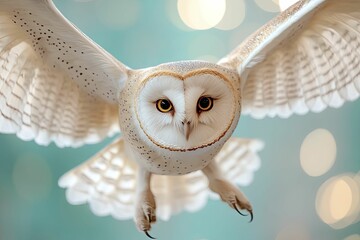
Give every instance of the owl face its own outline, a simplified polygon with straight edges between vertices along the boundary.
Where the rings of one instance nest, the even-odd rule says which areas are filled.
[[[205,68],[192,70],[184,74],[166,70],[156,71],[149,75],[142,81],[142,85],[137,95],[136,114],[141,127],[148,138],[155,144],[163,148],[175,151],[189,151],[204,147],[211,145],[221,139],[229,129],[235,117],[235,94],[231,83],[225,75],[213,69]]]

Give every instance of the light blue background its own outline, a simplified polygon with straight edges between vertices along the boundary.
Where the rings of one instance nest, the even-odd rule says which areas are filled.
[[[250,224],[225,204],[219,201],[210,201],[204,209],[195,213],[183,213],[175,216],[167,222],[159,221],[150,232],[159,239],[174,240],[215,240],[222,239],[273,240],[281,230],[290,224],[303,226],[309,233],[312,240],[339,240],[356,233],[360,233],[360,223],[356,224],[341,230],[334,230],[320,220],[315,211],[315,199],[318,188],[330,177],[347,172],[358,172],[360,168],[360,101],[345,104],[341,109],[329,109],[320,114],[309,114],[305,116],[294,116],[287,120],[275,119],[256,120],[243,116],[236,131],[235,136],[264,139],[266,147],[260,154],[262,161],[262,167],[256,174],[254,181],[250,186],[243,189],[253,204],[255,215],[254,222]],[[11,135],[0,135],[0,240],[117,240],[121,239],[130,240],[147,239],[144,235],[137,231],[132,221],[118,221],[108,217],[96,217],[90,211],[87,205],[73,206],[66,202],[64,191],[58,187],[57,180],[64,173],[87,159],[107,144],[109,139],[102,143],[77,149],[60,149],[52,145],[48,147],[39,146],[32,142],[24,142]],[[121,0],[101,0],[90,2],[78,2],[67,0],[57,0],[56,3],[62,12],[82,30],[103,47],[124,63],[132,68],[140,68],[152,66],[165,62],[197,58],[203,55],[224,56],[246,37],[275,15],[265,12],[256,6],[252,0],[246,0],[247,15],[244,23],[234,30],[228,31],[214,30],[198,31],[184,31],[174,26],[167,15],[168,7],[176,8],[176,0],[156,0],[140,1],[139,16],[134,26],[120,29],[113,29],[101,24],[97,12],[103,10],[99,6],[107,2]],[[323,176],[315,178],[307,176],[300,167],[299,156],[300,147],[305,135],[317,128],[325,128],[332,132],[337,142],[338,151],[337,160],[333,168]],[[46,195],[30,200],[19,194],[15,187],[13,174],[17,160],[27,158],[45,159],[50,171],[50,190]],[[42,174],[31,176],[34,171],[29,163],[29,175],[26,179],[33,178],[40,183]],[[24,187],[30,191],[36,190],[36,185],[23,181]],[[119,9],[118,17],[122,18],[126,13],[126,9]]]

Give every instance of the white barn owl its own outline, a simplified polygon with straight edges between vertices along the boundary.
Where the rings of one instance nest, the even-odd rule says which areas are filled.
[[[67,173],[58,181],[61,187],[67,188],[66,195],[69,202],[73,204],[89,203],[91,209],[97,216],[111,215],[118,219],[134,218],[137,228],[147,234],[157,217],[167,219],[173,214],[183,210],[194,211],[202,207],[209,196],[208,188],[218,194],[222,200],[241,214],[244,209],[253,217],[253,210],[249,201],[236,186],[249,184],[260,163],[257,153],[262,147],[262,141],[231,137],[241,113],[260,118],[277,116],[286,118],[294,114],[323,111],[326,107],[341,107],[344,102],[358,99],[360,90],[360,0],[301,0],[253,34],[231,53],[216,64],[199,61],[184,61],[164,64],[150,68],[134,70],[124,65],[88,38],[63,17],[50,0],[0,0],[0,133],[13,133],[23,140],[33,140],[42,146],[53,142],[60,147],[79,147],[84,144],[96,143],[120,131],[122,136],[88,161]]]

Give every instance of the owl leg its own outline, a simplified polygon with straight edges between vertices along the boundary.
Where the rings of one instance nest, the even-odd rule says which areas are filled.
[[[137,184],[138,182],[137,191],[137,199],[135,209],[135,216],[134,220],[137,227],[139,231],[143,231],[149,238],[156,239],[151,237],[148,232],[151,228],[152,223],[156,222],[156,205],[155,201],[154,196],[150,188],[151,173],[141,168],[139,170],[138,179]]]
[[[250,203],[246,197],[236,186],[232,184],[227,180],[222,177],[223,175],[215,162],[211,162],[209,165],[202,170],[207,177],[209,181],[209,187],[213,192],[218,193],[222,201],[226,202],[229,206],[237,211],[240,215],[247,216],[241,213],[239,209],[243,209],[249,212],[251,218],[250,223],[253,219],[253,212],[252,207]]]

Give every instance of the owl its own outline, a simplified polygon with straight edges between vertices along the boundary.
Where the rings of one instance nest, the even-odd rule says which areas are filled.
[[[111,215],[117,219],[133,218],[138,229],[150,237],[149,232],[157,217],[166,220],[173,214],[184,210],[195,211],[203,207],[212,192],[240,214],[248,214],[253,220],[253,209],[249,201],[236,185],[248,185],[260,164],[258,153],[264,145],[261,141],[253,139],[240,139],[231,136],[237,125],[241,113],[255,118],[276,117],[286,118],[294,114],[305,114],[309,112],[320,112],[329,106],[337,108],[360,97],[360,0],[302,0],[280,14],[252,35],[216,64],[202,61],[179,61],[143,69],[131,69],[116,59],[74,27],[56,8],[51,0],[0,0],[0,132],[16,134],[19,138],[27,141],[32,140],[41,145],[47,145],[53,142],[60,147],[79,147],[85,144],[94,144],[121,131],[121,136],[89,160],[64,175],[59,181],[59,185],[66,189],[66,197],[71,204],[89,204],[91,211],[100,216]]]

